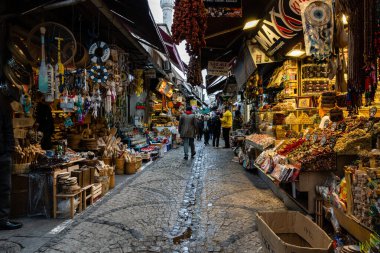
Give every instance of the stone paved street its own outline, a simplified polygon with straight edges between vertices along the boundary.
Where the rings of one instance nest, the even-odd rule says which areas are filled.
[[[262,252],[255,222],[255,214],[259,211],[284,209],[283,203],[277,199],[261,180],[256,176],[244,171],[238,163],[233,162],[233,152],[229,149],[216,149],[198,144],[196,158],[187,161],[183,160],[182,148],[170,151],[164,157],[130,179],[116,189],[103,200],[76,217],[71,225],[40,248],[38,252],[253,252]]]

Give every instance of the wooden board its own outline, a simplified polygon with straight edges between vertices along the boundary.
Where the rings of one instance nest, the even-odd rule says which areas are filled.
[[[373,233],[370,229],[366,227],[359,223],[351,217],[347,215],[342,211],[334,207],[334,212],[339,223],[341,227],[342,227],[353,236],[361,242],[369,241],[371,233]]]

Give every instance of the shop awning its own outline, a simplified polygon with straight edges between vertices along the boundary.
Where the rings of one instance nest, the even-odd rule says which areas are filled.
[[[125,0],[121,1],[115,0],[103,0],[111,12],[120,17],[124,21],[124,25],[128,28],[129,31],[141,38],[160,51],[166,54],[166,49],[162,41],[161,35],[157,26],[150,11],[149,5],[147,0]]]
[[[202,58],[201,60],[202,68],[207,68],[208,61],[230,61],[238,56],[239,50],[245,39],[251,33],[255,31],[255,29],[247,31],[243,31],[243,29],[245,22],[255,19],[261,19],[266,15],[268,7],[272,6],[277,1],[271,0],[242,0],[243,17],[226,17],[212,18],[210,16],[207,20],[206,41],[206,47],[202,51]]]
[[[165,46],[169,55],[169,57],[171,61],[177,68],[183,72],[185,71],[184,66],[180,56],[178,52],[175,44],[173,43],[172,38],[166,31],[167,30],[167,26],[164,24],[158,24],[159,28],[158,28],[163,40]]]
[[[207,81],[207,89],[206,87],[207,94],[212,94],[218,91],[219,91],[223,90],[226,82],[227,77],[222,76],[220,77],[212,77],[208,80]]]

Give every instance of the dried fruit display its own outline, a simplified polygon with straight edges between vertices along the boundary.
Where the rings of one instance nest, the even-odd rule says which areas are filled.
[[[172,36],[173,40],[176,44],[180,44],[184,40],[186,40],[186,50],[189,55],[199,55],[202,47],[205,47],[206,44],[205,39],[205,33],[207,26],[207,15],[203,0],[176,0],[174,10],[174,18],[172,28]]]

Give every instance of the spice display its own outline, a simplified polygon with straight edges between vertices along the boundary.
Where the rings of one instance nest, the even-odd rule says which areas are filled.
[[[294,113],[290,113],[285,119],[285,124],[297,124],[297,118]]]
[[[358,148],[363,149],[370,149],[371,147],[371,141],[370,143],[371,134],[367,133],[365,130],[361,129],[356,129],[347,134],[343,135],[343,137],[338,139],[334,148],[334,151],[338,153],[351,153],[356,154],[358,150]]]
[[[203,0],[176,0],[174,10],[174,18],[172,28],[172,33],[173,41],[178,45],[184,40],[186,40],[186,49],[187,53],[191,56],[195,55],[199,55],[201,48],[205,47],[206,43],[205,38],[205,33],[207,26],[207,17],[206,10],[204,5]]]
[[[306,113],[302,113],[297,119],[298,124],[304,124],[302,125],[311,124],[309,125],[313,124],[313,121]]]

